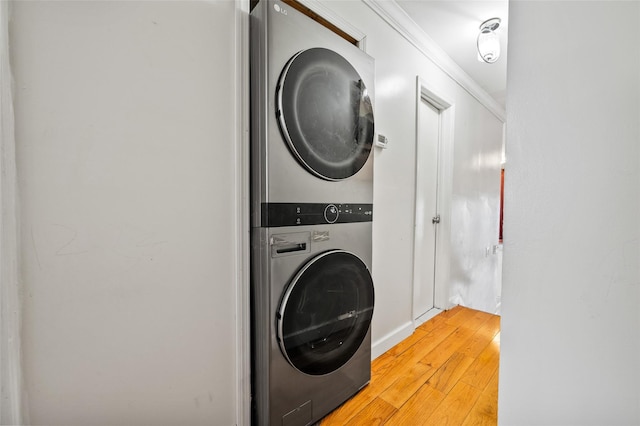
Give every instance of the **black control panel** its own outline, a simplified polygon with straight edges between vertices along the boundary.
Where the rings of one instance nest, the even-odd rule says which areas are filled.
[[[372,221],[373,208],[373,204],[305,203],[262,203],[261,219],[262,227],[273,227],[307,225],[313,225],[343,223],[366,222]]]

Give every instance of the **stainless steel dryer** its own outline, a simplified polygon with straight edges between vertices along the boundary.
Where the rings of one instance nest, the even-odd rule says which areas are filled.
[[[258,279],[254,280],[253,345],[253,424],[300,426],[314,423],[336,408],[370,381],[371,349],[370,325],[374,306],[374,288],[370,272],[371,258],[371,222],[357,222],[347,224],[296,226],[261,228],[254,234],[254,271],[259,271]]]
[[[262,0],[251,13],[252,169],[252,209],[258,213],[268,203],[306,202],[311,203],[373,203],[373,168],[371,152],[374,140],[374,118],[373,114],[374,60],[351,43],[287,5],[278,1]],[[254,227],[267,225],[257,213],[252,218]]]
[[[252,421],[254,425],[277,425],[298,426],[312,424],[330,412],[368,383],[370,379],[371,346],[370,327],[374,304],[374,288],[370,272],[373,203],[373,169],[371,152],[374,137],[373,98],[374,60],[356,47],[286,4],[271,0],[262,0],[251,13],[251,98],[252,250],[251,263],[252,359]]]

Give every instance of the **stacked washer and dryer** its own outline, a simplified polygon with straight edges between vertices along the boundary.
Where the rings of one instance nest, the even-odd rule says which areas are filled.
[[[325,416],[365,386],[370,380],[371,344],[370,327],[374,304],[374,288],[371,276],[373,193],[373,161],[371,153],[374,137],[373,109],[374,61],[358,48],[288,5],[274,0],[261,0],[251,13],[251,134],[252,213],[251,217],[252,421],[254,425],[310,425]]]

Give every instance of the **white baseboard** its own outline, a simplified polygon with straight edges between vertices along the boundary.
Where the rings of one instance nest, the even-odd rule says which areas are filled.
[[[372,360],[378,357],[411,335],[414,330],[414,326],[413,322],[409,321],[381,338],[375,342],[372,343]]]

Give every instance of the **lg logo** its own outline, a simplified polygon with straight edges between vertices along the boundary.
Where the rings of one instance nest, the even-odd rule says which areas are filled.
[[[287,15],[287,11],[283,8],[281,8],[278,4],[274,4],[274,9],[278,12],[284,15]]]

